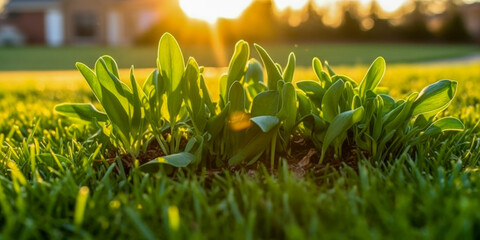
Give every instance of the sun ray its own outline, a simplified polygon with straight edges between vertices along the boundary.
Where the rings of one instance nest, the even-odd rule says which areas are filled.
[[[179,3],[182,9],[189,17],[206,21],[211,24],[215,23],[219,18],[233,19],[239,17],[247,7],[251,4],[253,0],[180,0]]]

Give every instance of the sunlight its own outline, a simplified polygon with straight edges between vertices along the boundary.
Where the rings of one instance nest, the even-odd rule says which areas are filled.
[[[295,10],[300,10],[306,6],[308,4],[309,0],[274,0],[274,3],[277,9],[281,11],[288,9]]]
[[[408,0],[377,0],[377,1],[379,5],[385,12],[392,13],[396,11],[406,4]]]
[[[179,0],[179,4],[182,9],[189,17],[205,21],[213,25],[218,19],[222,18],[231,19],[238,18],[243,12],[252,2],[254,0]]]

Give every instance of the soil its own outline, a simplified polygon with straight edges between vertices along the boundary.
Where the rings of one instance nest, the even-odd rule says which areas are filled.
[[[346,166],[350,167],[357,171],[358,158],[357,154],[360,150],[346,144],[342,147],[342,155],[340,159],[334,157],[333,151],[328,152],[322,164],[318,164],[321,153],[314,145],[311,141],[298,137],[293,137],[291,144],[292,151],[290,155],[279,155],[286,160],[290,170],[298,177],[301,178],[309,174],[318,175],[324,174],[324,171],[329,168],[333,168],[338,170]],[[241,165],[219,168],[209,168],[206,173],[206,179],[214,178],[217,175],[223,175],[226,170],[233,172],[243,172],[249,175],[254,176],[260,169],[261,159],[256,164],[248,165]],[[148,162],[154,159],[165,155],[159,145],[156,141],[151,141],[145,152],[140,153],[137,159],[140,165]],[[115,149],[108,149],[106,156],[107,162],[111,164],[116,161],[116,157],[120,155],[124,170],[127,174],[134,165],[133,157],[128,154],[121,154]],[[273,170],[269,170],[270,174],[277,175],[278,161],[277,161]],[[181,147],[185,147],[187,139],[182,139]],[[269,167],[269,161],[263,160],[264,165]],[[120,173],[120,168],[116,166],[117,173]],[[199,170],[198,174],[201,174]]]

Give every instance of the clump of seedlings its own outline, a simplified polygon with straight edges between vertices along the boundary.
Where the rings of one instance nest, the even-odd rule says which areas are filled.
[[[166,32],[159,42],[157,66],[141,87],[136,80],[132,66],[130,73],[129,86],[120,80],[116,62],[109,56],[99,57],[93,70],[80,62],[76,65],[88,83],[103,110],[96,109],[92,103],[64,103],[55,107],[56,112],[97,129],[95,136],[100,141],[108,141],[122,154],[128,154],[130,161],[135,161],[156,141],[161,156],[144,163],[139,169],[149,172],[157,171],[163,163],[176,167],[211,168],[235,165],[247,165],[262,161],[273,169],[278,158],[292,155],[293,137],[311,141],[320,154],[317,162],[322,163],[327,155],[334,159],[342,159],[342,148],[347,146],[367,154],[374,160],[383,160],[392,154],[400,154],[410,151],[424,140],[446,131],[461,131],[465,128],[460,120],[450,117],[437,118],[438,114],[448,107],[456,93],[457,81],[442,80],[426,87],[419,93],[412,93],[404,99],[394,100],[385,89],[377,88],[384,75],[386,68],[385,60],[380,57],[375,60],[360,83],[344,75],[337,74],[327,63],[323,64],[318,58],[313,59],[313,69],[318,79],[294,82],[296,59],[293,53],[289,55],[287,65],[283,67],[272,59],[263,47],[254,45],[264,66],[250,56],[250,47],[246,41],[238,41],[227,71],[219,80],[220,95],[216,103],[211,96],[206,83],[202,68],[192,56],[185,62],[181,49],[174,37]]]

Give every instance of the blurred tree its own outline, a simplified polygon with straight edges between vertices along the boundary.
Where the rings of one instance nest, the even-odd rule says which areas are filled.
[[[466,42],[471,41],[471,38],[466,30],[464,22],[460,11],[459,6],[455,1],[449,0],[447,7],[447,11],[445,12],[446,18],[445,22],[438,32],[438,36],[439,36],[441,40],[448,42]]]

